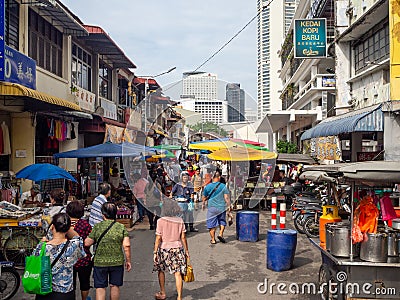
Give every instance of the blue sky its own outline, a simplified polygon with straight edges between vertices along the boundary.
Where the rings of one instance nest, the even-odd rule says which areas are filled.
[[[172,0],[139,1],[125,0],[112,1],[96,0],[60,0],[86,24],[101,26],[124,51],[129,58],[138,66],[134,72],[138,75],[155,75],[176,66],[177,70],[156,79],[163,87],[181,80],[183,72],[194,70],[227,41],[251,19],[256,13],[256,1],[230,0],[212,0],[194,1]],[[257,42],[256,23],[255,21],[219,54],[200,70],[218,74],[218,80],[229,82],[239,82],[247,94],[246,101],[246,107],[256,108],[257,86]],[[176,99],[180,93],[179,88],[167,90],[166,94]],[[224,98],[224,91],[219,90],[219,98]]]

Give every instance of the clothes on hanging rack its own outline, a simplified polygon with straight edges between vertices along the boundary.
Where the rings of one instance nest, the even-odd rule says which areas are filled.
[[[47,126],[49,131],[48,133],[48,137],[53,140],[54,139],[58,141],[63,141],[73,139],[77,138],[76,137],[76,136],[74,128],[74,124],[71,122],[63,121],[61,120],[47,119]]]

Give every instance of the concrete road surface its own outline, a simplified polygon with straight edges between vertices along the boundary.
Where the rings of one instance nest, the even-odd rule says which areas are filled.
[[[301,290],[303,283],[316,284],[318,279],[318,273],[321,262],[320,253],[310,243],[304,235],[298,235],[297,247],[293,269],[283,272],[274,272],[266,268],[266,233],[270,226],[270,212],[260,212],[260,239],[257,243],[242,242],[236,241],[235,224],[227,228],[225,236],[227,240],[226,244],[219,243],[215,245],[211,245],[208,231],[203,223],[197,225],[199,233],[188,233],[188,240],[191,259],[195,274],[195,282],[184,284],[184,299],[281,299],[320,299],[319,296],[307,294],[291,294],[288,287],[289,283]],[[157,275],[152,272],[152,255],[154,239],[154,231],[150,231],[147,224],[143,223],[134,226],[130,233],[132,245],[132,258],[133,270],[129,273],[125,273],[124,285],[121,289],[121,299],[154,299],[154,293],[158,291]],[[167,299],[176,299],[175,286],[173,276],[167,275]],[[25,295],[21,287],[14,299],[34,299],[33,295]],[[276,285],[280,283],[286,284],[282,290],[288,294],[279,293]],[[198,221],[204,218],[203,213],[199,212],[197,216]],[[259,293],[258,288],[263,292],[266,286],[268,291],[264,293]],[[95,300],[95,294],[93,289],[90,296]],[[292,228],[292,222],[288,221],[288,226]]]

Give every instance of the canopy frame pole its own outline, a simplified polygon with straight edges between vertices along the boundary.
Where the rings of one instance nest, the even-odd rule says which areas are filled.
[[[351,184],[351,214],[350,219],[351,217],[350,224],[350,261],[353,261],[354,255],[353,235],[353,229],[352,231],[354,224],[354,201],[355,185],[355,181],[352,181]]]

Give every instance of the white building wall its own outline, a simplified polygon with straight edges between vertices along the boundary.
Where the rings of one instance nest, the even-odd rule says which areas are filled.
[[[278,51],[280,50],[286,33],[287,25],[293,16],[293,11],[292,6],[297,7],[298,0],[292,0],[272,1],[269,7],[263,8],[271,1],[263,0],[257,0],[257,10],[262,11],[259,16],[257,28],[258,32],[258,78],[257,82],[258,86],[258,104],[257,108],[258,120],[271,111],[281,109],[280,92],[282,88],[282,84],[279,78],[279,72],[281,68],[281,61],[278,55]]]

